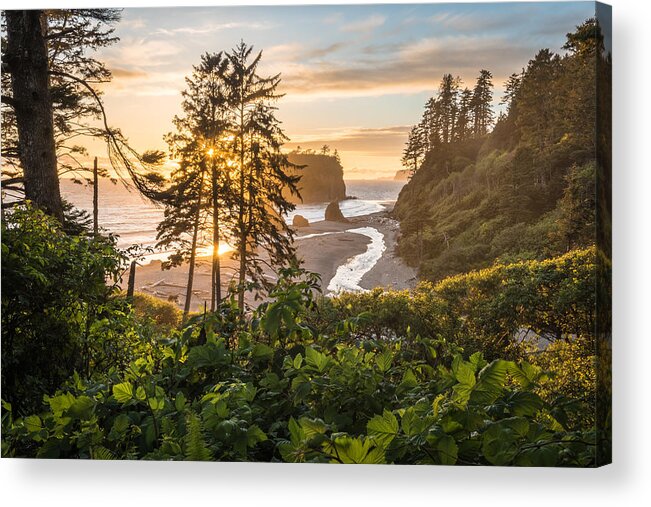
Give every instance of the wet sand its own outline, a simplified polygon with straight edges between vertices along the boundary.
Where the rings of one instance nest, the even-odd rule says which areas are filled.
[[[378,286],[398,289],[411,288],[417,283],[415,270],[405,265],[394,252],[400,224],[387,217],[387,211],[363,216],[350,218],[348,223],[325,221],[316,222],[306,227],[296,229],[297,234],[296,239],[297,255],[303,262],[303,268],[320,274],[324,293],[338,268],[353,257],[365,252],[371,240],[367,236],[344,231],[362,227],[373,227],[383,234],[386,248],[377,262],[361,279],[359,286],[365,289],[371,289]],[[135,286],[137,290],[177,303],[181,308],[184,304],[188,269],[187,265],[162,271],[160,261],[154,261],[144,266],[139,266],[136,272]],[[210,257],[198,258],[196,266],[191,307],[194,311],[201,309],[206,301],[210,304],[210,288],[211,274]],[[222,285],[224,293],[229,284],[237,275],[237,263],[229,253],[222,255]],[[278,276],[270,269],[266,274],[270,280],[275,280]],[[249,304],[255,304],[250,294],[247,299]]]

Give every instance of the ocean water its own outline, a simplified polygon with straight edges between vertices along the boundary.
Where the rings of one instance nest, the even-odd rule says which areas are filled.
[[[145,248],[154,248],[156,243],[156,228],[163,218],[163,209],[145,200],[136,191],[125,188],[121,183],[113,184],[107,179],[101,179],[99,186],[99,219],[100,227],[118,236],[118,248],[126,248],[133,245],[139,245]],[[340,207],[345,217],[359,216],[381,211],[396,200],[404,182],[385,180],[346,180],[347,195],[356,198],[342,201]],[[75,184],[71,179],[61,179],[61,190],[63,197],[79,208],[88,211],[92,216],[92,187]],[[322,204],[297,205],[296,210],[286,216],[289,223],[296,214],[300,214],[312,222],[324,219],[327,202]],[[154,254],[147,256],[147,260],[160,259],[167,257],[167,252],[158,251]],[[209,238],[205,238],[204,245],[210,244]]]

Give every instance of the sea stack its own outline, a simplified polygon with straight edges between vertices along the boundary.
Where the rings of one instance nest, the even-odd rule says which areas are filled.
[[[328,221],[344,222],[348,222],[348,220],[341,211],[339,206],[338,201],[332,201],[327,207],[325,211],[325,220]]]
[[[309,226],[309,222],[306,218],[301,215],[298,215],[298,214],[293,217],[292,224],[295,227],[307,227]]]

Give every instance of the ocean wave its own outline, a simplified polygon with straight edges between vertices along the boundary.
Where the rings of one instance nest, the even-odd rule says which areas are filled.
[[[366,251],[351,258],[344,264],[339,266],[334,276],[329,283],[327,289],[328,292],[335,295],[341,292],[364,292],[368,291],[359,285],[364,275],[374,267],[386,249],[384,238],[384,234],[372,227],[362,227],[347,230],[344,232],[359,234],[369,237],[371,241],[368,245]]]

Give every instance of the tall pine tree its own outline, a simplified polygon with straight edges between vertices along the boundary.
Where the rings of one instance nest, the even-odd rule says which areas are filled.
[[[222,229],[227,229],[230,216],[230,178],[229,169],[230,132],[232,116],[229,106],[229,92],[226,79],[228,60],[220,53],[214,54],[206,53],[201,58],[201,62],[193,68],[192,76],[186,78],[187,87],[183,94],[182,106],[184,114],[173,119],[177,132],[168,134],[167,139],[173,155],[180,160],[181,169],[172,174],[172,186],[165,191],[166,220],[159,225],[159,235],[162,239],[161,246],[174,242],[173,231],[184,232],[193,238],[190,243],[181,235],[176,243],[179,249],[175,255],[179,262],[189,259],[190,263],[188,286],[191,287],[198,236],[205,228],[210,228],[212,240],[211,310],[215,310],[221,299],[221,266],[219,254],[219,246],[222,239]],[[189,304],[186,298],[186,311]]]
[[[228,54],[230,66],[228,76],[230,106],[234,115],[233,136],[233,157],[237,174],[233,179],[234,212],[233,239],[236,250],[235,255],[239,259],[238,304],[240,312],[244,312],[244,297],[247,286],[247,276],[255,287],[263,287],[269,285],[263,273],[264,261],[262,251],[269,255],[269,262],[275,267],[296,259],[292,243],[292,232],[283,219],[283,215],[295,207],[283,195],[283,191],[298,195],[297,184],[300,177],[288,175],[287,170],[291,165],[281,151],[282,144],[287,140],[275,115],[275,109],[271,104],[281,96],[276,92],[280,81],[279,75],[263,77],[257,71],[263,53],[252,56],[253,48],[242,42]]]
[[[475,86],[473,92],[471,103],[473,118],[473,130],[474,136],[479,137],[486,135],[492,125],[494,118],[494,113],[491,107],[493,94],[492,90],[493,86],[491,72],[487,70],[481,70]]]

